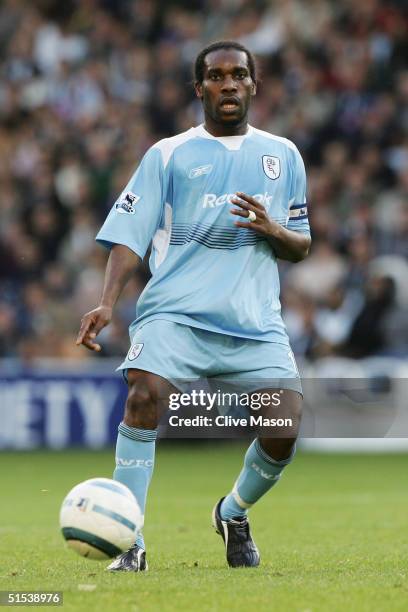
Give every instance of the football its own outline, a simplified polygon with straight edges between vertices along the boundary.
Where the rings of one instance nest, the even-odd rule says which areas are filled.
[[[100,560],[114,557],[127,550],[131,547],[143,525],[143,516],[139,506],[132,492],[124,485],[116,481],[104,478],[94,478],[83,482],[77,485],[71,490],[63,501],[60,513],[60,526],[67,545],[83,557]]]

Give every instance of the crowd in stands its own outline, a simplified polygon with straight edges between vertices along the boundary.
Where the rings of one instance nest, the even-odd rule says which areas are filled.
[[[408,17],[404,0],[192,0],[181,2],[162,0],[26,0],[2,0],[0,6],[0,357],[48,357],[89,358],[89,352],[73,345],[81,316],[99,302],[107,254],[93,239],[107,213],[148,147],[157,141],[202,122],[201,104],[195,99],[192,84],[192,64],[201,47],[217,39],[240,40],[257,55],[262,80],[251,110],[251,124],[294,141],[303,155],[308,173],[308,196],[313,245],[309,258],[295,265],[281,263],[283,313],[295,353],[313,359],[332,354],[359,358],[371,355],[408,356]],[[135,273],[118,304],[114,321],[100,336],[104,355],[121,358],[128,349],[128,323],[134,319],[135,301],[148,279],[146,264]]]

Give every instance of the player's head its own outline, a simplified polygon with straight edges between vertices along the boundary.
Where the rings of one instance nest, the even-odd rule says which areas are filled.
[[[218,124],[233,126],[246,122],[251,98],[256,92],[256,86],[257,80],[255,59],[249,50],[239,43],[231,41],[221,41],[212,44],[203,49],[198,55],[195,62],[195,86],[196,94],[202,101],[206,117]]]

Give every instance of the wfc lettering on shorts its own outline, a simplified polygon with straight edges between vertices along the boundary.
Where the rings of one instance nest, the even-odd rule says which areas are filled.
[[[233,193],[230,194],[228,193],[217,196],[217,194],[209,193],[203,195],[202,204],[202,208],[212,208],[220,206],[226,204],[232,204],[231,200],[237,196]],[[258,202],[264,206],[267,211],[271,205],[273,196],[266,192],[262,194],[256,194],[252,196]]]
[[[153,460],[133,459],[123,459],[119,457],[116,457],[116,465],[119,467],[144,467],[148,468],[153,467]]]

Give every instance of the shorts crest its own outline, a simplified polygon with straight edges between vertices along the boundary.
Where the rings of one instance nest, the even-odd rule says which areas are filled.
[[[136,359],[140,354],[143,348],[144,344],[145,343],[139,343],[132,345],[131,348],[130,347],[127,358],[130,362]]]

